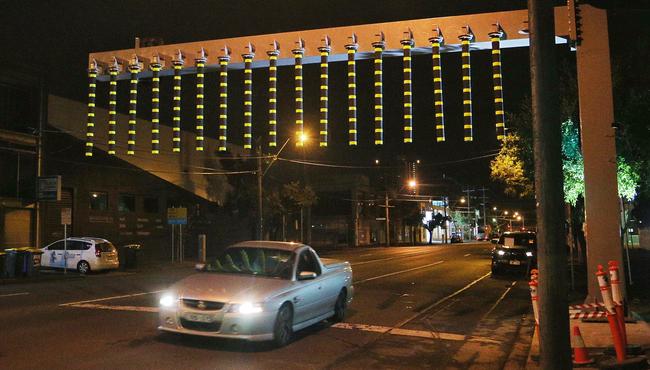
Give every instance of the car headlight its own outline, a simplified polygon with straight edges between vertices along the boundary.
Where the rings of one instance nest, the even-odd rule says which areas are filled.
[[[165,293],[159,300],[160,306],[165,307],[172,307],[176,305],[177,299],[175,295],[169,293]]]
[[[528,251],[525,253],[527,257],[532,257],[533,255],[534,254],[530,251]]]
[[[228,312],[232,313],[249,314],[259,313],[263,311],[263,308],[261,304],[257,303],[252,303],[246,302],[248,303],[236,304],[231,304],[230,308],[229,308]]]
[[[505,255],[505,251],[503,250],[498,250],[497,253],[500,257],[501,256]]]

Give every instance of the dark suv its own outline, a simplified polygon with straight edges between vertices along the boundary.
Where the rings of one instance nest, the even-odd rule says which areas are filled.
[[[519,270],[524,269],[529,270],[537,265],[537,253],[536,234],[533,232],[506,232],[501,235],[492,251],[492,255],[491,270],[493,275],[499,274],[509,270]]]

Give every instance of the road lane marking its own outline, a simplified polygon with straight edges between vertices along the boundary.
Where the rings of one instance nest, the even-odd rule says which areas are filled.
[[[502,343],[485,337],[469,336],[460,334],[428,331],[422,330],[415,330],[392,327],[373,325],[342,323],[338,323],[331,326],[335,328],[351,330],[357,330],[402,336],[417,337],[419,338],[434,339],[456,341],[467,341],[494,344],[500,344]]]
[[[359,257],[370,256],[374,254],[372,253],[365,253],[367,254],[363,254],[359,255]]]
[[[489,272],[484,275],[471,282],[462,288],[451,294],[441,299],[430,305],[406,319],[396,325],[397,328],[400,328],[409,322],[413,320],[427,312],[443,303],[452,298],[458,295],[492,274]]]
[[[354,284],[362,284],[371,281],[396,275],[400,274],[417,270],[426,268],[441,264],[445,261],[438,261],[433,263],[422,266],[421,266],[399,271],[386,274],[365,279],[359,280],[352,283]]]
[[[466,254],[462,257],[467,257],[471,255],[471,253],[467,253],[469,254]]]
[[[111,300],[118,299],[127,298],[145,295],[159,293],[164,291],[166,290],[157,290],[157,291],[137,293],[124,295],[107,297],[89,300],[80,301],[64,303],[59,305],[60,306],[69,306],[82,304],[96,302]]]
[[[351,266],[357,266],[376,262],[385,261],[409,257],[420,255],[425,255],[431,253],[428,251],[426,252],[412,252],[400,254],[401,255],[385,258],[374,259],[372,260],[359,262],[351,263]]]
[[[482,321],[488,317],[505,297],[514,287],[517,281],[513,281],[511,284],[505,291],[497,300],[491,307],[486,314],[483,315],[479,321],[479,322]]]
[[[109,310],[118,311],[144,312],[154,313],[159,313],[159,307],[139,306],[118,306],[98,304],[86,303],[81,303],[79,304],[66,305],[69,307],[79,308],[96,309]]]
[[[13,293],[0,295],[0,298],[7,297],[20,296],[24,295],[28,295],[31,293],[27,292],[21,292],[17,293]]]

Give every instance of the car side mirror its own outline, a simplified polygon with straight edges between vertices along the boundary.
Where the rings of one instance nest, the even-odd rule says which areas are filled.
[[[301,271],[298,276],[298,280],[312,280],[316,278],[317,276],[318,275],[314,272],[308,271]]]
[[[206,267],[206,264],[202,263],[199,263],[195,264],[195,270],[200,271],[204,271]]]

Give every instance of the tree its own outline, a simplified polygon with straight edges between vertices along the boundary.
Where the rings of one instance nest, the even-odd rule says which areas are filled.
[[[504,137],[499,153],[490,163],[491,174],[491,178],[499,182],[503,183],[505,187],[504,192],[508,195],[522,197],[526,197],[533,194],[533,184],[529,174],[525,171],[526,166],[522,152],[522,139],[516,134],[512,134]]]
[[[444,216],[440,213],[438,212],[437,214],[432,217],[432,219],[427,222],[424,227],[429,231],[429,244],[432,244],[433,235],[433,231],[438,227],[442,227],[446,224],[444,223],[450,218]]]

